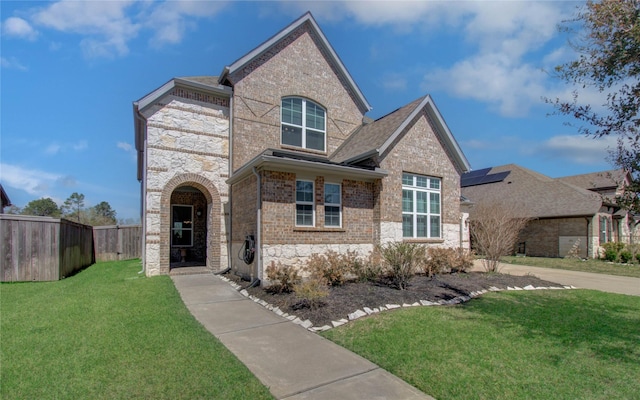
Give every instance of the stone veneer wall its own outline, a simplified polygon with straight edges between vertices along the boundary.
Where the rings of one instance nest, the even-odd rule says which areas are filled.
[[[348,136],[351,132],[361,124],[364,113],[369,110],[360,110],[353,99],[352,94],[328,62],[328,58],[318,48],[318,40],[306,24],[292,33],[288,38],[256,59],[249,65],[229,77],[234,86],[233,145],[233,170],[236,170],[267,148],[286,148],[320,154],[331,154]],[[322,152],[281,145],[281,99],[286,96],[298,96],[307,98],[326,108],[327,152]]]
[[[214,270],[227,267],[227,245],[225,216],[222,211],[228,199],[226,180],[228,176],[229,142],[229,116],[228,99],[183,90],[163,97],[157,103],[142,112],[147,120],[146,145],[146,186],[143,190],[145,194],[145,245],[144,254],[145,270],[148,276],[168,273],[170,262],[170,213],[171,195],[174,190],[182,186],[189,186],[199,189],[207,200],[207,232],[208,252],[207,265]]]
[[[434,130],[426,113],[422,112],[412,121],[387,153],[382,155],[381,168],[389,171],[389,175],[383,179],[382,184],[383,189],[380,195],[380,214],[381,224],[380,243],[407,240],[402,238],[402,173],[405,172],[441,178],[441,201],[442,239],[411,239],[411,241],[427,243],[445,247],[460,247],[460,230],[462,214],[460,210],[460,175]],[[463,244],[468,244],[468,231],[463,231]]]

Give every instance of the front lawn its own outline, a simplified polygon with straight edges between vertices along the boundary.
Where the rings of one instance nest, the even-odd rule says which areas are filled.
[[[584,290],[490,292],[465,304],[453,307],[419,307],[389,312],[366,318],[326,332],[324,336],[365,357],[437,399],[637,399],[640,391],[640,297],[611,294]]]
[[[510,256],[502,258],[502,262],[510,264],[570,270],[588,272],[599,273],[622,276],[636,277],[640,278],[640,264],[625,264],[608,262],[603,260],[595,259],[584,260],[573,258],[555,258],[533,257],[521,257]]]
[[[268,391],[223,345],[195,320],[183,304],[170,278],[166,276],[147,278],[138,274],[140,260],[96,264],[72,277],[57,282],[1,284],[0,289],[0,375],[2,399],[229,399],[272,399]]]

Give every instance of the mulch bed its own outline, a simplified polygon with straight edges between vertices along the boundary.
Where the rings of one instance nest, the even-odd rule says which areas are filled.
[[[374,308],[391,304],[411,304],[423,300],[436,302],[440,300],[448,300],[461,296],[469,296],[470,293],[493,287],[504,290],[508,287],[518,287],[522,288],[529,285],[536,287],[563,287],[559,284],[542,280],[533,276],[518,276],[493,273],[471,272],[467,273],[440,274],[430,278],[423,275],[413,277],[407,290],[402,291],[381,283],[369,282],[348,282],[341,286],[330,288],[328,296],[323,299],[323,305],[313,309],[308,307],[293,293],[272,294],[261,287],[247,288],[249,294],[257,297],[291,315],[295,315],[302,320],[310,320],[316,326],[331,325],[331,321],[337,321],[344,318],[348,318],[349,314],[364,307]],[[249,285],[231,273],[224,276],[245,288]]]

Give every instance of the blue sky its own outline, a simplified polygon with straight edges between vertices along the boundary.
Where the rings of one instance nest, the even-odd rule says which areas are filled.
[[[377,118],[427,93],[431,95],[474,169],[513,163],[555,177],[613,169],[607,161],[607,148],[616,146],[610,139],[596,140],[579,135],[575,126],[566,126],[566,118],[547,115],[554,110],[542,101],[542,96],[568,98],[573,90],[553,76],[553,67],[574,57],[565,37],[556,30],[557,24],[573,15],[579,2],[412,2],[318,1],[314,2],[128,1],[69,1],[49,2],[1,1],[1,148],[0,181],[14,204],[21,207],[35,199],[50,197],[60,204],[73,192],[84,193],[87,207],[107,200],[120,218],[138,218],[140,200],[135,161],[132,103],[176,76],[214,75],[302,15],[309,9],[373,108],[368,116]],[[595,105],[600,104],[598,93],[587,93],[581,97]]]

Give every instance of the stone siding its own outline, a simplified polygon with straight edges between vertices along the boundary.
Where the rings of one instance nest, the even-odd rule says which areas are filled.
[[[228,200],[226,180],[228,175],[229,129],[229,109],[195,93],[192,100],[184,92],[181,97],[168,94],[142,112],[147,120],[146,145],[146,176],[143,201],[146,213],[144,217],[145,235],[144,264],[148,276],[168,273],[171,259],[170,238],[170,208],[172,192],[180,186],[189,186],[200,190],[206,201],[205,213],[207,238],[207,266],[213,269],[225,268],[227,263],[227,247],[225,215],[222,211]],[[220,99],[219,103],[223,104],[225,99]]]
[[[329,251],[333,251],[343,255],[349,252],[354,252],[361,258],[366,259],[374,249],[374,244],[363,244],[326,243],[324,244],[308,244],[286,245],[264,245],[262,248],[263,265],[265,270],[272,262],[276,264],[280,263],[298,268],[304,277],[306,273],[303,268],[312,254],[325,254]],[[266,274],[264,278],[266,281]]]
[[[347,87],[340,79],[324,54],[319,50],[317,37],[309,30],[307,25],[303,25],[277,46],[256,59],[253,63],[228,78],[234,83],[233,138],[233,154],[232,167],[236,170],[267,148],[292,148],[296,150],[304,150],[298,148],[281,145],[280,113],[281,99],[286,96],[297,96],[307,98],[326,108],[327,152],[318,154],[331,154],[361,122],[364,114],[368,110],[360,110]]]

